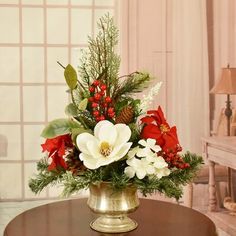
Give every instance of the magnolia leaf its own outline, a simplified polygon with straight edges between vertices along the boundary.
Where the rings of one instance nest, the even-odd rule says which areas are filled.
[[[66,119],[56,119],[52,121],[51,121],[43,130],[41,134],[42,137],[47,138],[54,138],[54,137],[70,133],[73,128],[81,128],[82,126],[78,121]]]
[[[87,109],[86,108],[88,103],[88,99],[86,98],[82,100],[79,104],[78,108],[83,111]]]
[[[77,106],[73,103],[71,103],[67,105],[65,109],[65,111],[66,115],[71,116],[76,116],[78,114],[78,110]]]
[[[77,74],[74,68],[69,64],[68,64],[65,69],[64,74],[66,82],[68,86],[71,90],[75,89],[77,85]]]
[[[80,134],[85,132],[90,133],[92,133],[91,130],[86,129],[82,128],[73,128],[72,131],[72,139],[75,144],[76,142],[76,137]]]

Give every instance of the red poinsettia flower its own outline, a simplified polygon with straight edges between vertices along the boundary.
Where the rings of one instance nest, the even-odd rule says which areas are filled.
[[[174,150],[178,151],[181,150],[178,139],[177,135],[177,131],[175,125],[174,127],[170,127],[166,120],[162,111],[161,107],[159,106],[157,110],[151,110],[147,112],[148,116],[142,118],[141,121],[144,125],[144,126],[141,133],[141,137],[145,139],[151,138],[156,140],[157,144],[161,147],[164,152],[167,152],[171,150],[173,152]]]
[[[52,158],[52,161],[48,168],[48,170],[53,170],[59,168],[57,167],[66,169],[67,167],[65,160],[63,158],[64,154],[65,156],[66,149],[73,147],[73,145],[70,134],[69,136],[67,133],[66,135],[62,135],[51,139],[46,139],[45,143],[41,145],[43,150],[42,149],[43,152],[47,151],[49,154],[48,153],[49,158]]]

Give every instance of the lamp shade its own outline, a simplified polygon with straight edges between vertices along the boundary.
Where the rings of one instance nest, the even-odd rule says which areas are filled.
[[[236,68],[232,68],[226,67],[228,68],[222,68],[221,76],[217,83],[215,85],[211,90],[210,93],[219,94],[236,94]]]

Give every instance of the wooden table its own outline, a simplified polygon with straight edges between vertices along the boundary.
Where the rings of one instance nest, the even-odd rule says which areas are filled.
[[[97,216],[90,211],[86,204],[87,199],[77,199],[52,203],[29,210],[19,215],[8,224],[4,232],[4,236],[78,236],[113,235],[111,234],[102,234],[92,230],[88,224]],[[130,214],[131,218],[135,219],[139,224],[138,228],[126,234],[115,234],[116,236],[120,235],[139,236],[201,236],[216,236],[216,229],[214,223],[206,216],[192,209],[175,204],[153,200],[141,199],[140,206],[135,213]]]
[[[215,171],[215,163],[217,163],[223,166],[226,166],[231,168],[232,169],[236,169],[236,137],[232,136],[230,137],[225,136],[227,137],[210,137],[204,138],[202,139],[203,143],[203,152],[205,156],[209,163],[209,211],[216,211],[217,206],[216,197],[216,192]],[[229,192],[231,192],[232,186],[231,178],[229,178]],[[230,174],[229,177],[231,177]]]

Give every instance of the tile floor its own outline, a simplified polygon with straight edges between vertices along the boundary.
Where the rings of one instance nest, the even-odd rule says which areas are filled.
[[[34,207],[52,202],[54,201],[52,200],[45,200],[41,201],[34,201],[16,202],[0,202],[0,236],[2,236],[5,227],[9,221],[22,212],[29,209]],[[218,232],[219,236],[233,236],[226,233],[218,228]],[[197,209],[196,206],[195,209]]]

